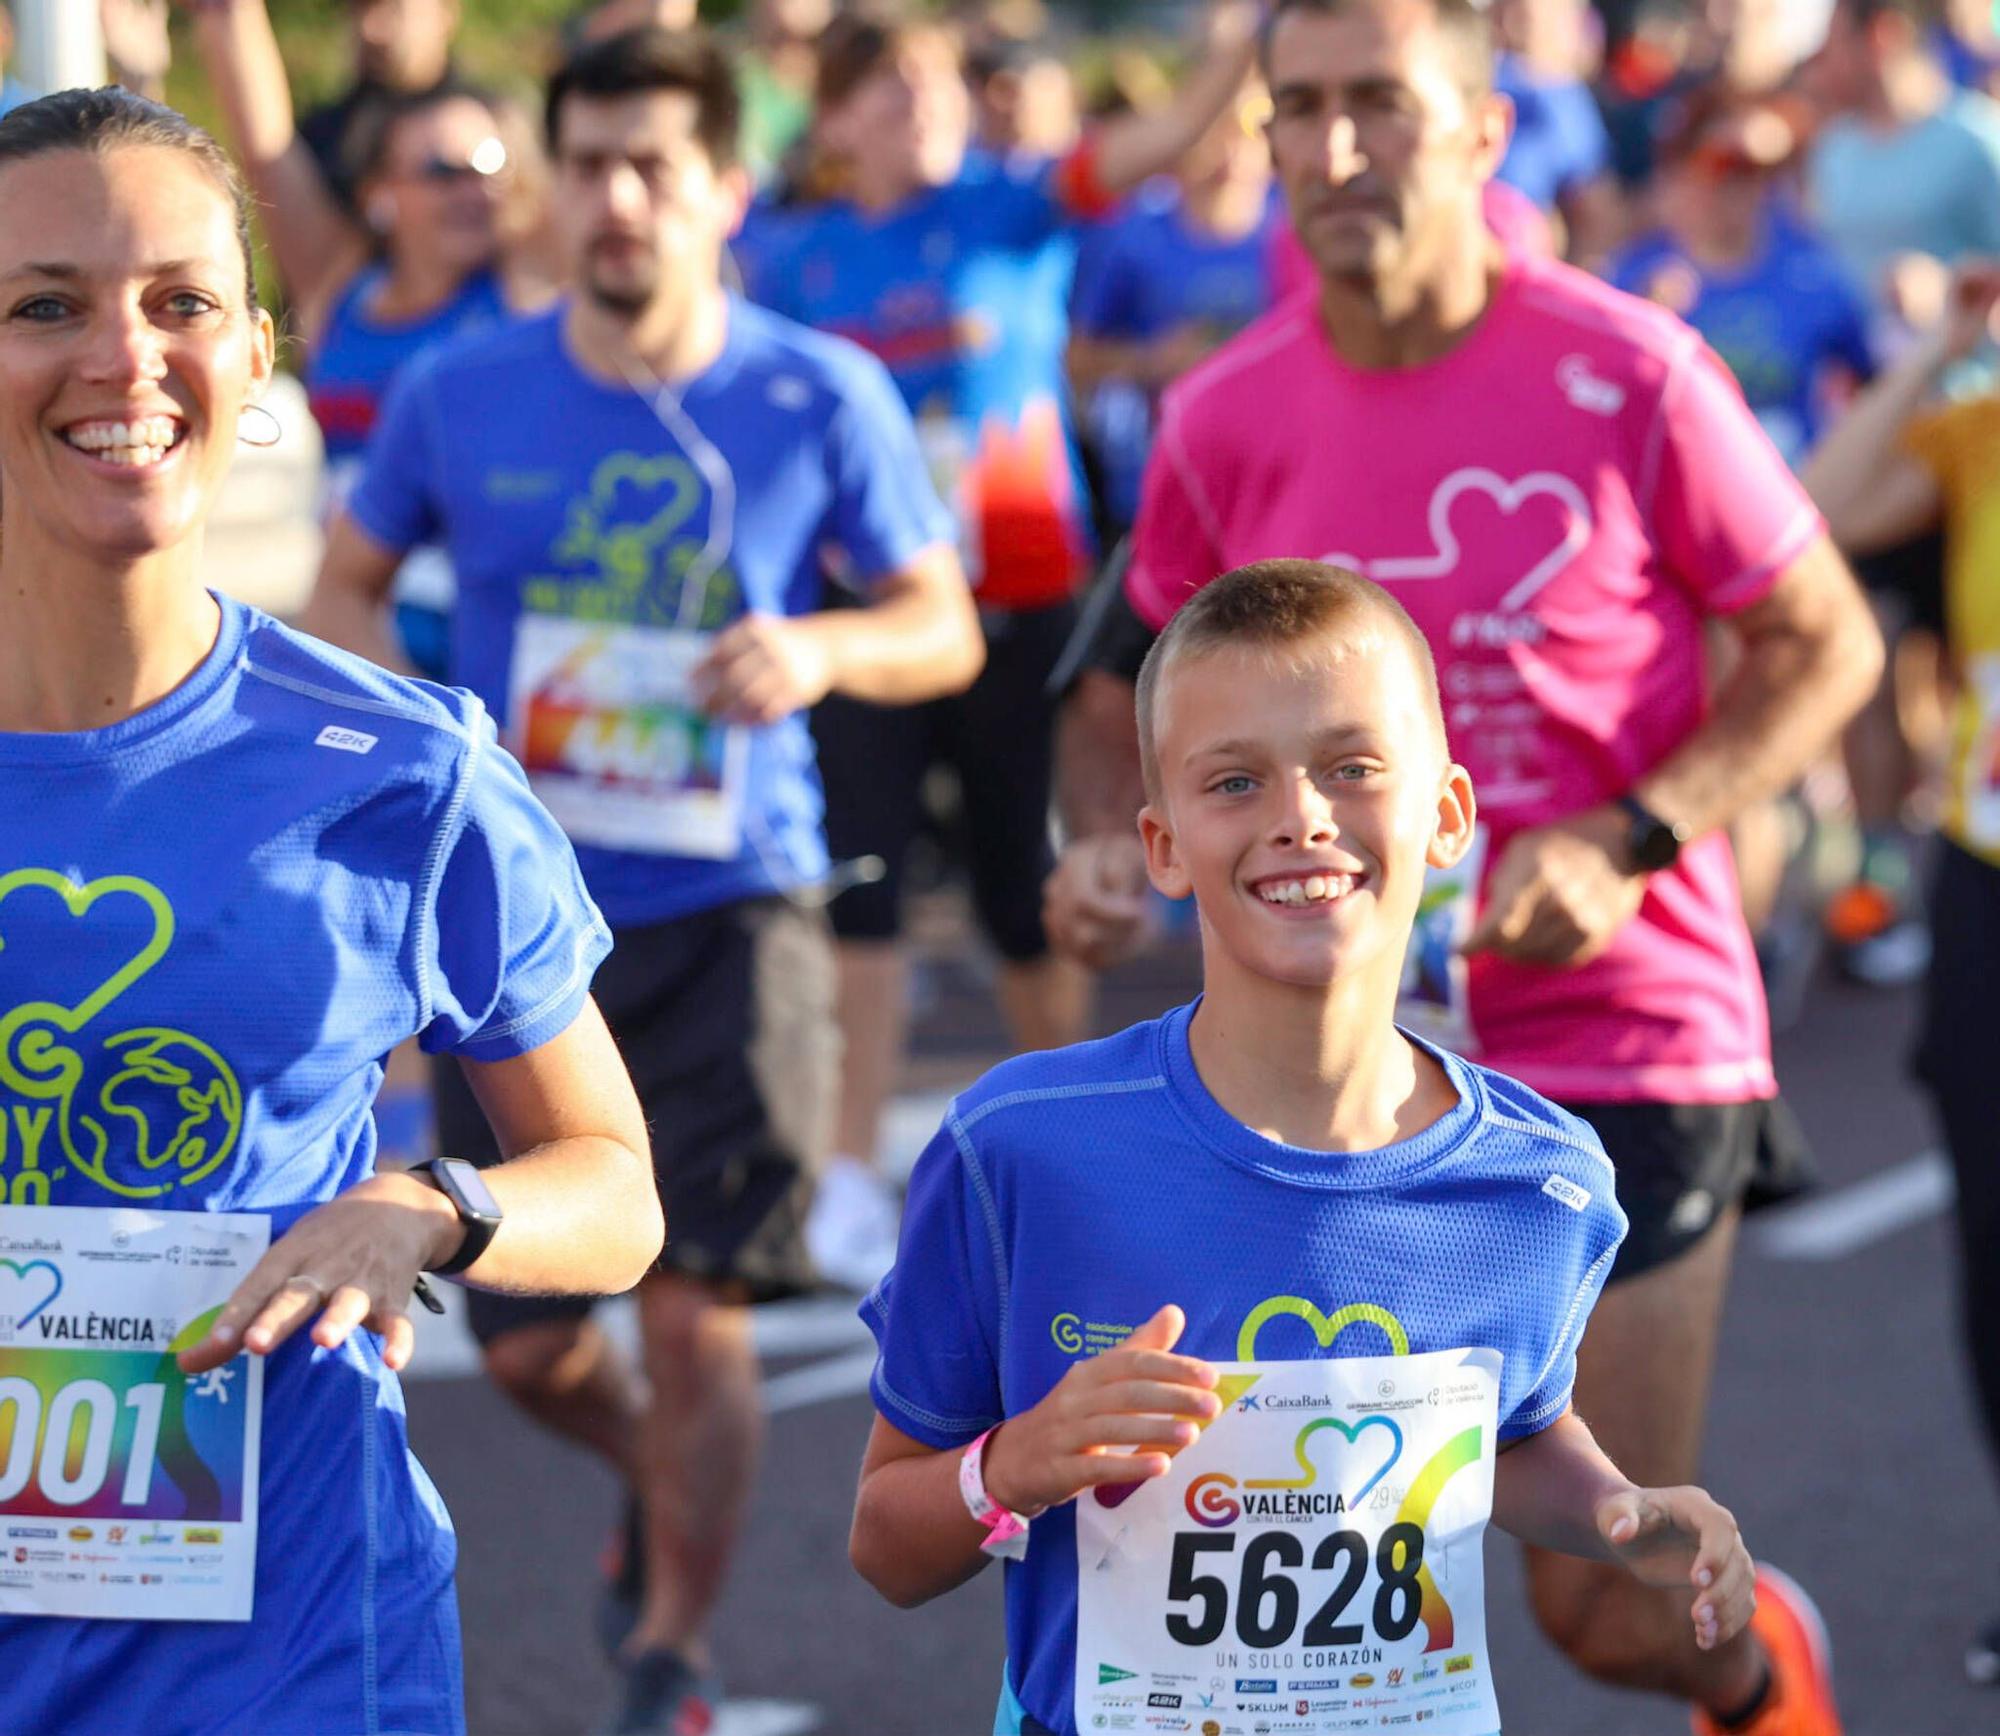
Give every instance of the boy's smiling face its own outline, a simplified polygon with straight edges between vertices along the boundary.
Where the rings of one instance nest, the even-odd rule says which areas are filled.
[[[1139,819],[1153,885],[1170,898],[1194,894],[1200,911],[1208,973],[1224,968],[1298,987],[1321,987],[1365,973],[1381,976],[1392,1001],[1428,864],[1450,866],[1470,844],[1475,809],[1468,776],[1448,760],[1441,726],[1411,651],[1388,624],[1364,617],[1322,640],[1298,645],[1227,644],[1187,651],[1162,671],[1153,711],[1158,784]]]

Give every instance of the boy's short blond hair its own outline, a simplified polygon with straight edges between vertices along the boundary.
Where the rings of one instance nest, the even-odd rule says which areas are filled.
[[[1286,651],[1350,640],[1360,626],[1381,625],[1407,648],[1443,751],[1446,737],[1434,658],[1423,634],[1403,607],[1384,588],[1345,568],[1304,559],[1274,559],[1235,569],[1199,589],[1175,614],[1147,652],[1138,676],[1135,700],[1142,770],[1149,799],[1158,799],[1160,785],[1154,722],[1159,687],[1169,666],[1190,656],[1231,644]]]

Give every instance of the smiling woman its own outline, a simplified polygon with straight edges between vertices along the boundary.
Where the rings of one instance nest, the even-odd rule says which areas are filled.
[[[628,1289],[662,1247],[644,1120],[588,989],[609,940],[565,842],[470,696],[395,678],[202,588],[202,526],[233,454],[240,416],[271,375],[273,331],[253,297],[241,191],[219,147],[173,112],[116,89],[59,94],[0,118],[0,1130],[0,1241],[44,1256],[24,1267],[1,1261],[0,1302],[0,1515],[69,1521],[70,1550],[17,1548],[0,1568],[0,1665],[11,1727],[106,1735],[144,1725],[225,1732],[463,1729],[450,1521],[408,1449],[396,1373],[412,1354],[409,1300],[423,1272],[517,1293]],[[484,1173],[453,1161],[377,1174],[372,1107],[384,1054],[409,1037],[459,1059],[503,1156]],[[99,1522],[134,1550],[85,1573]]]

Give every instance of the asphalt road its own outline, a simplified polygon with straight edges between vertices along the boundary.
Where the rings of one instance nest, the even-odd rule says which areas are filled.
[[[1802,1023],[1780,1038],[1780,1075],[1815,1145],[1828,1185],[1813,1203],[1755,1221],[1738,1267],[1709,1433],[1706,1481],[1738,1515],[1749,1540],[1815,1592],[1830,1622],[1849,1736],[1971,1736],[2000,1731],[2000,1690],[1969,1687],[1959,1661],[1972,1628],[2000,1614],[2000,1499],[1976,1437],[1958,1351],[1945,1197],[1922,1104],[1900,1073],[1911,1011],[1907,998],[1826,987],[1816,990]],[[765,1320],[774,1411],[755,1513],[718,1627],[719,1658],[733,1696],[720,1736],[981,1736],[989,1730],[1002,1653],[997,1574],[913,1614],[890,1609],[848,1570],[844,1543],[855,1473],[870,1419],[863,1352],[841,1306],[806,1304]],[[612,1682],[589,1637],[595,1559],[617,1508],[612,1479],[591,1460],[526,1424],[472,1374],[466,1346],[447,1329],[427,1338],[408,1397],[415,1443],[459,1521],[470,1726],[475,1736],[583,1736],[609,1703]],[[1674,1706],[1586,1686],[1535,1633],[1522,1604],[1517,1552],[1505,1538],[1489,1544],[1489,1635],[1512,1736],[1662,1736],[1688,1727]],[[917,1080],[938,1088],[975,1074],[997,1047],[997,1027],[977,980],[948,972],[924,1028]],[[1177,978],[1158,964],[1120,983],[1105,1012],[1118,1023],[1165,1005]],[[905,1127],[922,1126],[921,1100],[904,1114]]]

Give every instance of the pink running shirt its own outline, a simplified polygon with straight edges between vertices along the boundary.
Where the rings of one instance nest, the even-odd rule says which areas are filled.
[[[1435,649],[1454,754],[1472,773],[1492,866],[1513,833],[1618,797],[1693,732],[1706,715],[1703,619],[1754,604],[1824,530],[1818,513],[1761,431],[1721,363],[1679,319],[1555,261],[1515,254],[1488,314],[1455,352],[1424,368],[1372,372],[1348,366],[1327,342],[1313,301],[1293,302],[1251,328],[1169,391],[1148,473],[1126,590],[1140,617],[1160,627],[1190,592],[1226,570],[1267,557],[1307,557],[1344,564],[1383,583],[1410,612]],[[1479,955],[1470,962],[1468,1007],[1481,1061],[1558,1100],[1735,1102],[1773,1095],[1768,1019],[1726,836],[1716,832],[1689,845],[1676,869],[1654,876],[1640,913],[1591,966],[1559,971]]]

